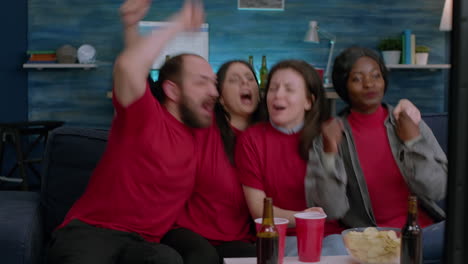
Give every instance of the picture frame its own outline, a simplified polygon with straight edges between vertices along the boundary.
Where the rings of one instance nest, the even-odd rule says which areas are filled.
[[[238,0],[238,9],[241,10],[256,10],[275,11],[283,11],[285,6],[284,0]]]

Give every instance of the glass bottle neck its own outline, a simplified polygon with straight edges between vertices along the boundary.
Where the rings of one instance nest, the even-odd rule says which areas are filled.
[[[412,223],[417,222],[418,207],[417,202],[417,198],[414,196],[410,196],[408,202],[408,212],[407,221],[408,223]]]
[[[272,199],[267,197],[267,198],[264,199],[264,207],[263,216],[262,225],[274,225],[273,214],[273,210]]]

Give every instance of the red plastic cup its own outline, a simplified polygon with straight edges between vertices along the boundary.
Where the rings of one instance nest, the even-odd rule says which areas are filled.
[[[289,220],[288,220],[284,218],[274,218],[275,224],[277,228],[279,235],[279,242],[278,263],[281,264],[283,263],[284,253],[285,243],[285,239]],[[260,229],[262,224],[262,218],[257,218],[256,220],[255,218],[256,229],[257,233]]]
[[[316,68],[315,66],[315,69],[320,77],[323,82],[324,70],[325,69],[320,68]]]
[[[322,246],[322,242],[324,234],[324,226],[326,218],[326,214],[317,212],[303,212],[295,214],[297,240],[299,261],[304,262],[319,262],[320,260]]]

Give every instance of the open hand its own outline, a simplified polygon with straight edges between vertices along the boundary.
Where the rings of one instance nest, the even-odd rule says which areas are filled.
[[[124,3],[120,8],[120,13],[122,22],[124,26],[125,27],[129,27],[134,25],[143,19],[146,15],[151,5],[152,0],[126,0]]]
[[[331,119],[322,124],[321,129],[321,131],[323,139],[323,148],[324,152],[329,153],[337,153],[338,151],[338,146],[341,141],[344,128],[343,124],[341,120],[335,119]]]
[[[399,116],[398,120],[396,122],[396,132],[400,139],[404,142],[409,141],[419,136],[420,134],[419,126],[410,118],[406,111],[402,111]]]
[[[180,12],[171,20],[181,25],[183,31],[188,31],[197,30],[201,26],[204,21],[205,17],[203,6],[201,0],[186,0]]]

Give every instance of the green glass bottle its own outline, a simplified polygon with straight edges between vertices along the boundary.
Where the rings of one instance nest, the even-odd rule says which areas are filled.
[[[266,88],[268,75],[268,71],[266,57],[264,54],[262,57],[262,64],[260,70],[260,91],[262,98],[265,94]]]
[[[251,54],[248,58],[248,62],[252,68],[254,68],[253,61],[253,57]]]

